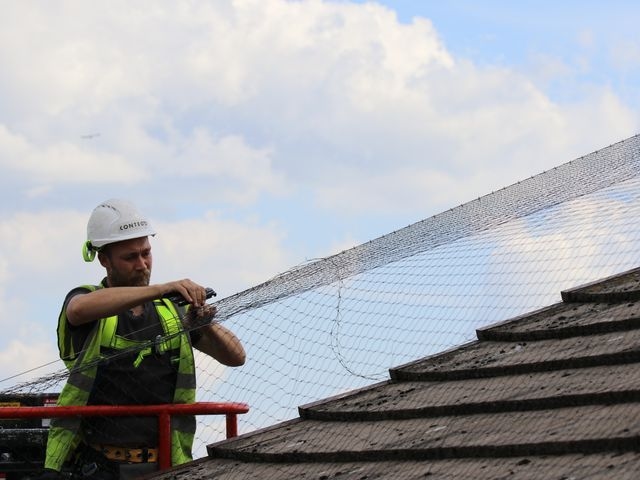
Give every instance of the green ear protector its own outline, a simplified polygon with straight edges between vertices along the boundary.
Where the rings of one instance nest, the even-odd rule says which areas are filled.
[[[90,240],[87,240],[83,245],[82,250],[83,258],[85,262],[92,262],[95,258],[98,249],[94,248],[92,245]]]

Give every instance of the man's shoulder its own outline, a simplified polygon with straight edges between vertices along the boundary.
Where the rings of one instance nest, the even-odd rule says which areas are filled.
[[[82,285],[73,288],[69,291],[65,297],[64,303],[65,307],[71,299],[76,296],[80,294],[85,294],[95,290],[99,287],[98,286],[92,285]]]
[[[104,279],[101,283],[96,285],[92,284],[85,284],[77,286],[71,289],[67,294],[65,298],[65,305],[73,297],[79,294],[83,294],[91,292],[105,287],[105,283]]]

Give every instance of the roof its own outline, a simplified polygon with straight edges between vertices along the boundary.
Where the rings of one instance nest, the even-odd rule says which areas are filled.
[[[206,479],[384,479],[485,479],[524,478],[559,479],[614,479],[635,478],[640,466],[640,268],[609,278],[563,292],[560,303],[478,330],[476,341],[390,370],[390,380],[299,408],[299,418],[208,446],[208,457],[159,474],[155,478]]]

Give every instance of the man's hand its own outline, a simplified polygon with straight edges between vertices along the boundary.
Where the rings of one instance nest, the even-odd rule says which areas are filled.
[[[209,304],[204,304],[203,306],[197,307],[191,307],[185,315],[182,320],[184,328],[188,330],[210,324],[216,313],[216,307]]]
[[[173,292],[164,295],[163,298],[167,298],[175,304],[179,306],[183,306],[189,304],[188,300],[178,293]],[[215,291],[210,288],[205,288],[205,299],[208,299],[217,295]]]
[[[207,298],[208,298],[216,293],[212,290],[204,287],[188,279],[175,281],[166,283],[162,285],[164,291],[162,296],[169,296],[176,295],[194,307],[200,307],[204,305]]]

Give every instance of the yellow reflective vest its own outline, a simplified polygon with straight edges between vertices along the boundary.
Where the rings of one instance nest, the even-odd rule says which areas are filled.
[[[96,321],[80,352],[75,352],[68,326],[65,310],[60,313],[58,324],[58,345],[60,356],[69,370],[69,377],[59,396],[57,406],[83,406],[87,404],[95,379],[99,361],[103,358],[102,347],[120,350],[139,347],[137,363],[157,349],[161,351],[177,350],[179,354],[177,378],[174,392],[173,403],[194,403],[196,394],[195,362],[188,332],[184,332],[177,309],[169,300],[164,299],[154,301],[165,335],[150,346],[148,341],[142,344],[116,335],[118,317],[114,316],[101,319]],[[70,460],[81,440],[81,419],[76,417],[52,419],[48,437],[45,464],[46,468],[60,471],[66,461]],[[195,416],[176,416],[171,418],[171,455],[172,465],[178,465],[192,460],[192,447],[195,431]],[[103,286],[86,285],[82,287],[93,291]]]

